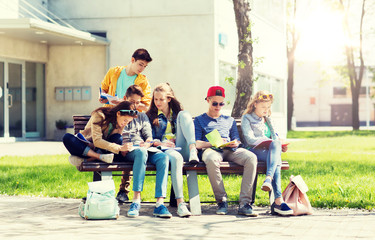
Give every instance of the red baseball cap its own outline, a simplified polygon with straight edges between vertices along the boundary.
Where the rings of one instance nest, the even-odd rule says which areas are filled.
[[[221,96],[225,98],[225,89],[223,87],[219,86],[213,86],[209,88],[207,93],[207,97],[205,99],[206,101],[208,97],[215,96]]]

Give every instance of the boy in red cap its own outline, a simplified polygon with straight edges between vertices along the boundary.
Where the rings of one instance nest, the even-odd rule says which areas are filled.
[[[254,186],[253,185],[256,176],[257,160],[256,155],[244,148],[239,148],[240,140],[235,120],[229,116],[222,115],[221,110],[224,105],[225,93],[224,87],[214,86],[208,89],[207,97],[205,99],[209,105],[208,111],[195,118],[194,122],[195,126],[196,148],[199,149],[203,161],[206,165],[207,172],[218,206],[216,213],[220,215],[226,215],[228,206],[226,194],[220,169],[220,162],[225,161],[231,161],[243,166],[244,169],[240,195],[240,205],[238,210],[238,214],[249,216],[258,216],[253,213],[251,204],[253,203],[252,195]],[[211,145],[206,136],[216,128],[224,142],[232,142],[224,148],[216,148]]]

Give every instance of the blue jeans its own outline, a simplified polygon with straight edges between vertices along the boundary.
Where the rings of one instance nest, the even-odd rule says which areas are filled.
[[[66,133],[63,137],[63,143],[68,151],[69,151],[71,155],[73,155],[84,158],[87,158],[87,154],[90,149],[88,145],[84,142],[80,140],[76,137],[70,133]],[[115,143],[121,145],[122,145],[122,136],[119,134],[114,134],[109,136],[106,140],[106,141]],[[100,148],[101,153],[109,153],[109,151],[101,149]],[[115,159],[117,156],[119,154],[115,154]]]
[[[182,172],[183,164],[184,160],[188,161],[190,154],[189,144],[195,144],[195,130],[193,121],[191,115],[186,111],[180,111],[177,116],[176,123],[176,147],[182,147],[180,152],[173,150],[168,150],[165,152],[169,157],[171,168],[171,178],[173,187],[175,194],[175,198],[178,199],[183,198],[183,176]]]
[[[259,161],[266,162],[267,166],[266,176],[268,176],[272,177],[272,185],[275,197],[276,198],[278,198],[282,196],[281,187],[281,145],[280,141],[277,141],[273,140],[269,147],[269,149],[248,149],[251,151],[257,156],[258,160]]]
[[[146,163],[147,161],[156,166],[156,177],[155,194],[155,198],[166,197],[169,166],[169,158],[165,153],[161,152],[149,152],[144,148],[137,148],[132,151],[126,154],[122,159],[126,161],[130,161],[133,162],[133,191],[137,191],[141,192],[143,190],[143,186],[145,177],[146,167]]]
[[[180,111],[177,117],[176,124],[176,147],[181,147],[181,151],[180,152],[183,157],[185,161],[188,161],[190,154],[189,145],[191,144],[195,144],[195,130],[194,123],[191,116],[189,112],[185,111]]]

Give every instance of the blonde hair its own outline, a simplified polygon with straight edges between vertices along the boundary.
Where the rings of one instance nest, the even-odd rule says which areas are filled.
[[[255,94],[254,96],[250,97],[249,102],[246,109],[243,114],[244,115],[249,113],[250,114],[255,111],[255,105],[256,103],[265,102],[271,102],[272,105],[273,101],[273,97],[272,99],[264,99],[260,97],[263,95],[269,95],[270,93],[266,91],[262,90],[261,90],[256,93]],[[268,116],[272,115],[271,114],[271,110],[269,110]]]

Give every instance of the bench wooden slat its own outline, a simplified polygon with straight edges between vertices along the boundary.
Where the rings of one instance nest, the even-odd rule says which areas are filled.
[[[79,171],[86,172],[98,171],[102,172],[109,171],[131,171],[133,167],[133,162],[116,162],[109,164],[103,162],[99,162],[95,161],[96,162],[85,162],[79,167]],[[243,168],[244,167],[232,162],[220,162],[220,168],[222,173],[231,174],[243,174]],[[183,170],[184,172],[189,171],[196,171],[199,173],[206,173],[206,167],[204,163],[201,162],[196,165],[192,165],[187,163],[184,164]],[[258,162],[257,171],[259,173],[266,173],[266,162]],[[156,171],[155,165],[147,164],[146,167],[146,171]],[[281,170],[285,170],[289,169],[289,163],[283,160]]]

